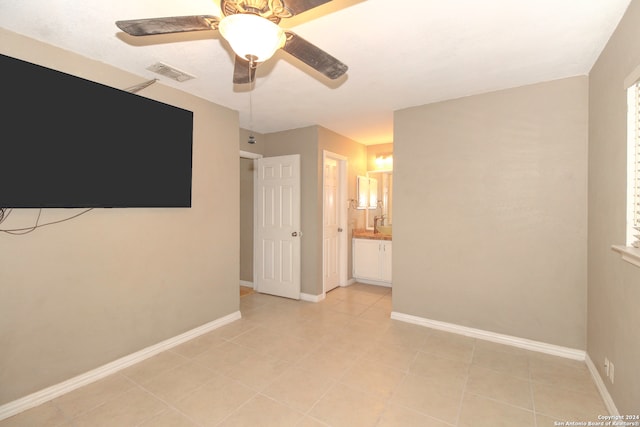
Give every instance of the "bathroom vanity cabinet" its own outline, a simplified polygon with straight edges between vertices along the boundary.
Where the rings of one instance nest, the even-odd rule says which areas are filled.
[[[392,278],[392,241],[390,240],[359,238],[353,238],[353,275],[356,280],[367,283],[391,286]]]

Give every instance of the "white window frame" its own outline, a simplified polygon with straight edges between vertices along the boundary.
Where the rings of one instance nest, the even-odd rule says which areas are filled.
[[[626,246],[616,245],[612,248],[620,253],[624,260],[640,267],[640,144],[640,67],[624,81],[627,95],[627,178]]]

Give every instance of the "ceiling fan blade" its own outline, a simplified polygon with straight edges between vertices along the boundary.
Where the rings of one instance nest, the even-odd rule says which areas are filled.
[[[256,65],[249,62],[236,55],[235,57],[233,79],[233,84],[246,84],[255,81]]]
[[[186,32],[209,30],[215,30],[218,28],[219,18],[214,16],[206,15],[199,15],[197,16],[186,16],[157,18],[116,21],[116,25],[123,31],[133,36],[139,36]]]
[[[333,0],[285,0],[284,3],[287,10],[293,15],[297,15],[311,9],[326,3]]]
[[[285,31],[287,38],[285,44],[282,49],[303,62],[331,79],[335,79],[341,76],[348,70],[348,66],[319,48],[294,33],[290,31]]]

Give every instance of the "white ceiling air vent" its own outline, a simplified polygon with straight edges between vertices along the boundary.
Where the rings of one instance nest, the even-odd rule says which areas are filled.
[[[179,82],[183,82],[194,78],[196,77],[166,64],[159,62],[148,67],[146,69]]]

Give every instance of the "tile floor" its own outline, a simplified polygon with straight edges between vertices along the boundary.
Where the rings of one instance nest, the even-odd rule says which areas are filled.
[[[160,354],[120,372],[1,422],[0,426],[118,426],[188,427],[197,426],[345,426],[409,427],[484,426],[552,427],[555,421],[590,421],[607,412],[584,363],[505,346],[391,320],[391,289],[381,287],[356,284],[333,290],[322,303],[307,303],[258,294],[241,297],[242,319]]]

